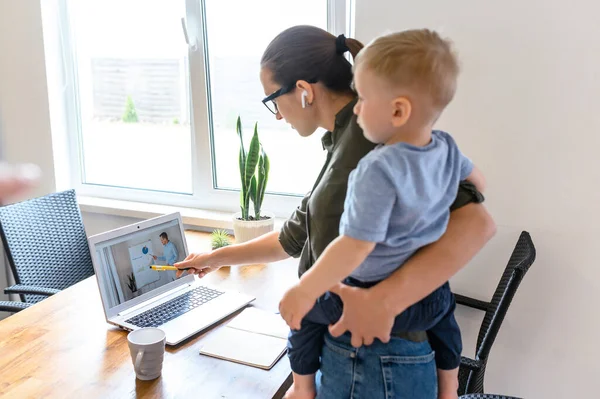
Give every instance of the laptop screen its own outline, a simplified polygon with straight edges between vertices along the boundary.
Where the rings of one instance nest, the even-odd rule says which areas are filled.
[[[97,268],[97,273],[103,273],[101,289],[108,309],[112,308],[171,282],[176,279],[176,271],[157,271],[150,269],[150,265],[171,265],[186,258],[185,247],[178,220],[174,220],[109,240],[95,244],[96,258],[100,267]]]

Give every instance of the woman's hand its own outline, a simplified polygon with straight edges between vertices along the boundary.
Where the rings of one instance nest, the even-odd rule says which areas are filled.
[[[201,278],[211,272],[218,270],[223,265],[217,265],[211,260],[211,256],[212,252],[207,252],[205,253],[193,253],[187,256],[184,261],[176,263],[173,265],[179,269],[176,273],[176,277],[179,278],[186,270],[188,274],[195,274]]]
[[[375,295],[377,293],[370,289],[365,289],[339,284],[330,289],[330,291],[340,296],[344,305],[342,315],[338,322],[329,326],[329,330],[332,336],[337,337],[342,335],[348,330],[351,334],[351,344],[355,347],[372,344],[375,338],[377,338],[384,343],[389,342],[392,329],[396,315],[394,311],[383,306],[383,301]]]

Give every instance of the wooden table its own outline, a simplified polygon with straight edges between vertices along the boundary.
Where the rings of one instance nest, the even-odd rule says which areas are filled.
[[[154,381],[136,380],[127,344],[127,332],[106,324],[95,277],[91,277],[32,307],[0,321],[0,398],[134,398],[262,398],[280,397],[291,384],[289,363],[285,356],[269,371],[199,355],[198,351],[207,335],[217,333],[222,324],[193,337],[176,347],[167,347],[162,376]],[[205,277],[206,281],[223,288],[239,290],[257,297],[252,306],[275,312],[283,292],[297,280],[297,261],[292,259],[272,264],[224,268]],[[186,231],[186,237],[190,251],[198,252],[209,250],[209,234]]]

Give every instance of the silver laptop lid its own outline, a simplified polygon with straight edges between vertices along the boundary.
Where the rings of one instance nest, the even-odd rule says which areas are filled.
[[[137,223],[89,237],[88,241],[105,314],[108,320],[122,312],[169,291],[181,286],[194,283],[194,277],[190,274],[176,280],[175,271],[155,271],[148,267],[154,264],[170,265],[184,259],[188,254],[182,221],[179,213],[173,213]]]

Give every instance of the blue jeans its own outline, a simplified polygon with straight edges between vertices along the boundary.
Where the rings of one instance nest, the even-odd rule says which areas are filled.
[[[393,399],[437,399],[437,378],[434,354],[428,342],[414,342],[392,337],[388,345],[376,340],[372,345],[353,348],[350,342],[350,333],[336,339],[327,333],[322,350],[321,369],[317,379],[317,399]]]
[[[457,368],[460,364],[462,345],[460,330],[454,316],[455,300],[448,283],[444,285],[419,302],[413,305],[396,317],[392,332],[407,332],[426,331],[432,348],[435,352],[437,367],[446,370]],[[288,339],[288,355],[291,367],[295,373],[303,375],[315,373],[320,367],[320,357],[323,344],[323,338],[328,329],[328,325],[336,322],[340,319],[343,309],[343,303],[337,295],[331,293],[327,293],[320,298],[302,321],[300,330],[291,330]],[[367,284],[346,279],[346,283],[355,286],[366,286]]]

